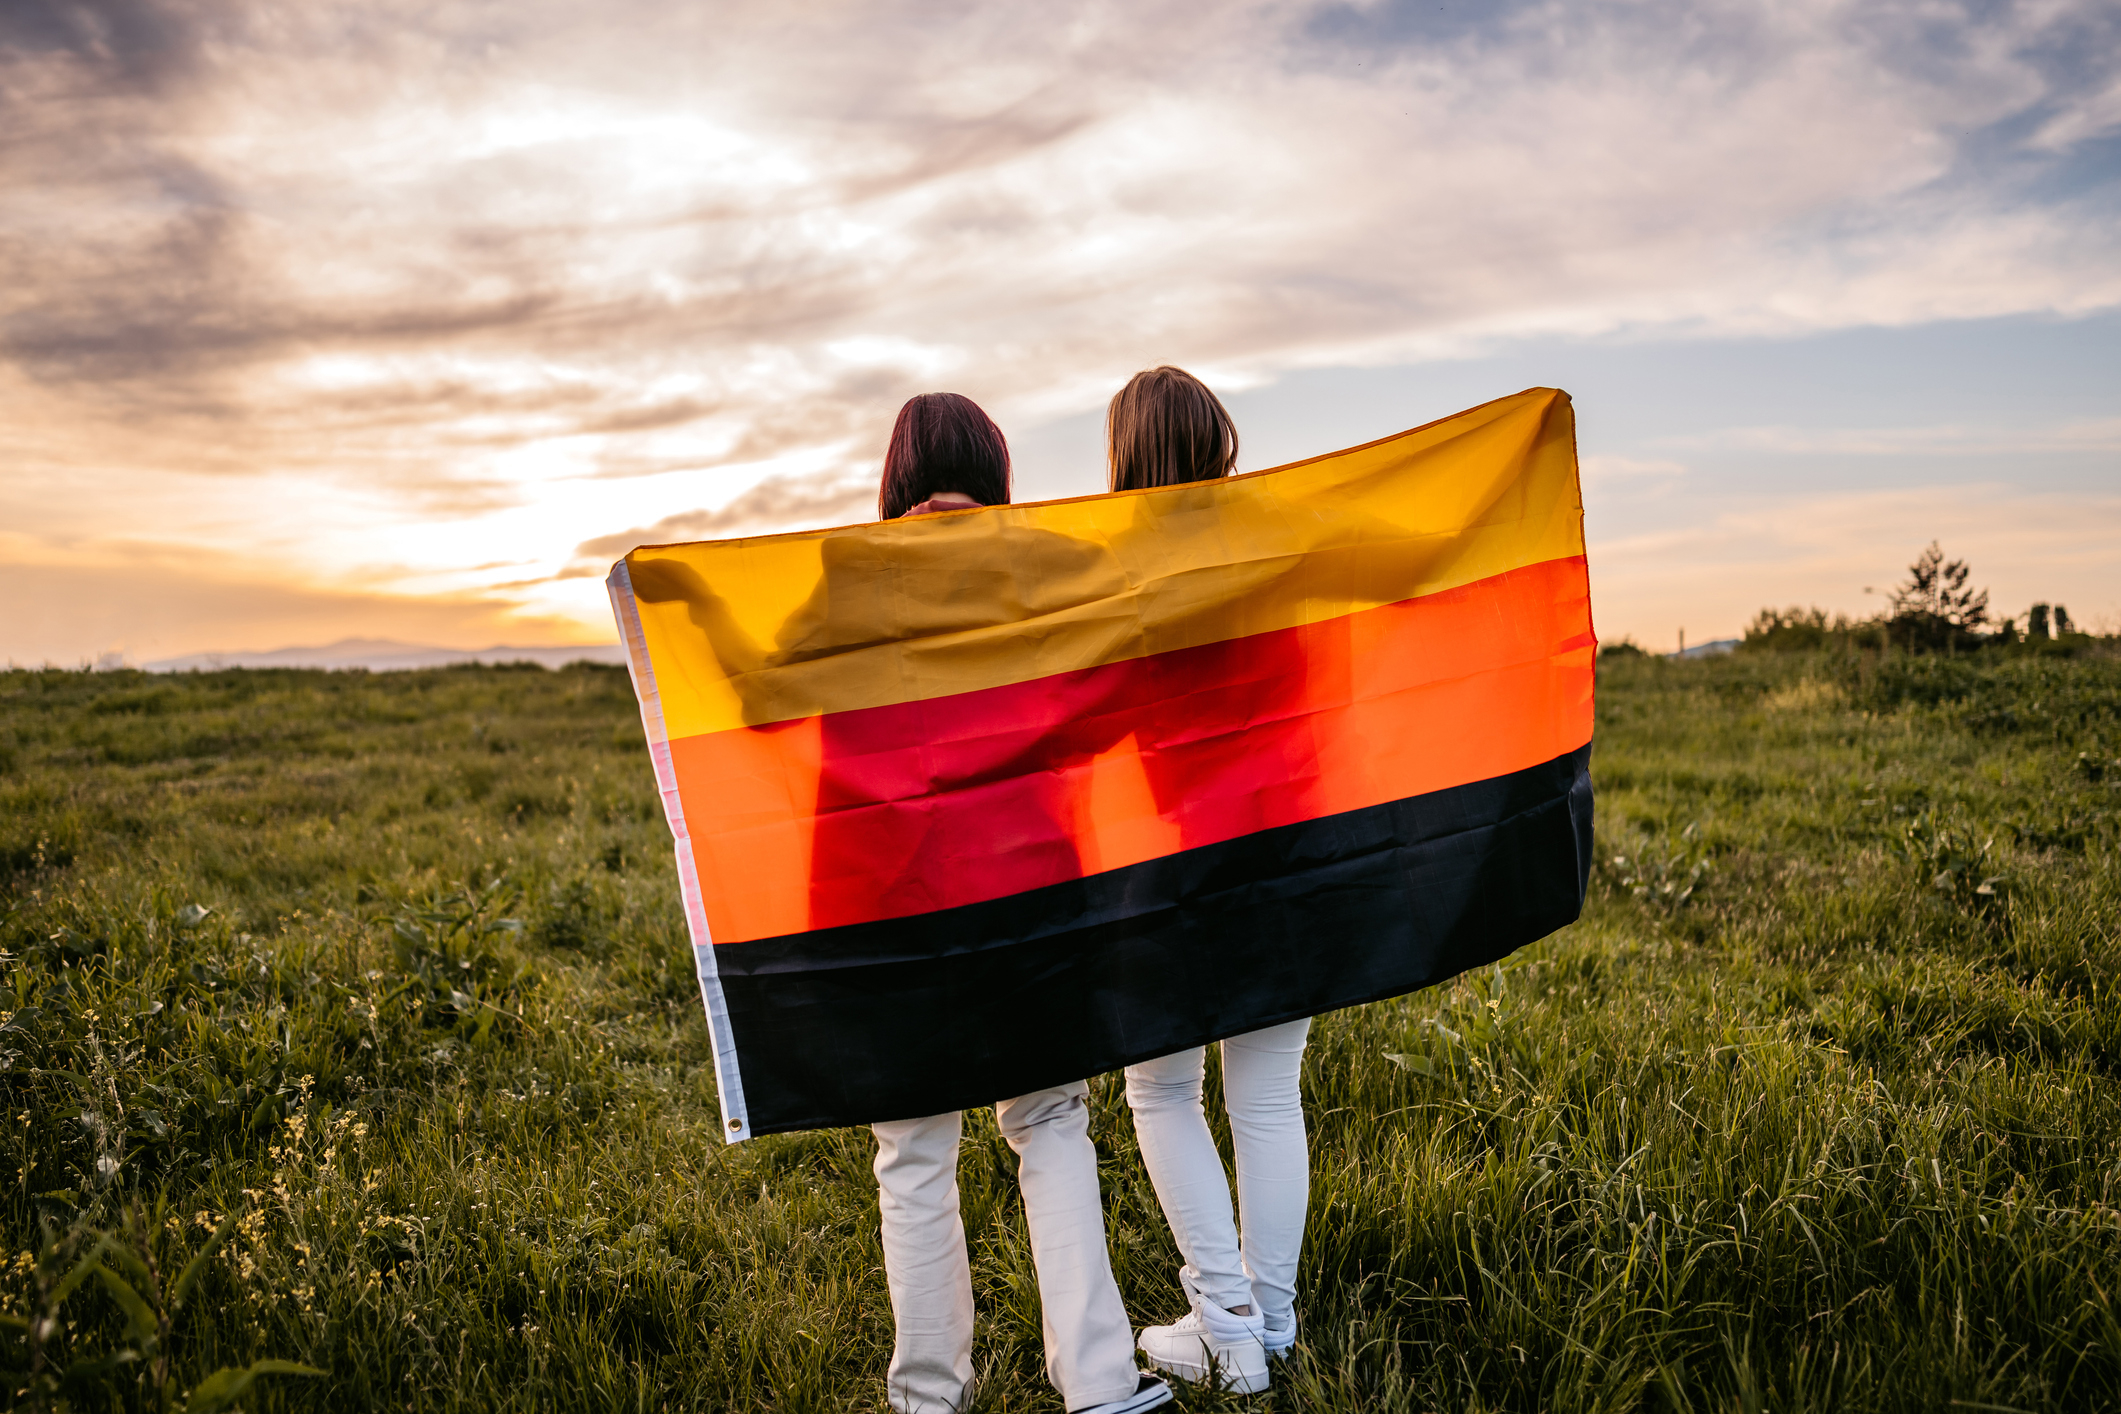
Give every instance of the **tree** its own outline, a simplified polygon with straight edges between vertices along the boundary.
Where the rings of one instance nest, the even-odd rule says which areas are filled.
[[[1964,560],[1946,560],[1937,542],[1933,542],[1910,564],[1910,579],[1895,589],[1891,597],[1891,622],[1895,638],[1913,648],[1949,648],[1978,631],[1988,618],[1988,591],[1968,589],[1969,568]]]
[[[2035,603],[2029,611],[2027,634],[2028,639],[2044,640],[2050,638],[2050,606],[2045,603]]]
[[[2077,631],[2065,608],[2058,603],[2054,608],[2054,620],[2056,636],[2060,637]]]

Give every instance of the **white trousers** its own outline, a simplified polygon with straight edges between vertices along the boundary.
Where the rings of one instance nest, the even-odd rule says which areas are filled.
[[[1019,1158],[1019,1182],[1039,1285],[1047,1372],[1070,1410],[1131,1396],[1137,1385],[1133,1332],[1110,1268],[1094,1147],[1088,1136],[1087,1083],[1080,1081],[1001,1102],[995,1107],[1001,1132]],[[888,1402],[901,1414],[942,1414],[963,1409],[970,1396],[974,1311],[956,1175],[962,1116],[954,1113],[874,1124],[886,1271],[895,1324],[895,1345],[888,1376]]]
[[[1306,1018],[1222,1041],[1223,1089],[1233,1137],[1242,1243],[1232,1209],[1229,1178],[1205,1119],[1202,1094],[1205,1049],[1194,1048],[1126,1068],[1126,1091],[1145,1164],[1185,1264],[1180,1276],[1186,1290],[1228,1310],[1249,1304],[1278,1326],[1293,1313],[1295,1280],[1308,1203],[1308,1151],[1298,1081],[1310,1024]]]

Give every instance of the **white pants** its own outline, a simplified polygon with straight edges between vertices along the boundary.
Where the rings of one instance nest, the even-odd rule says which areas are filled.
[[[1088,1136],[1087,1083],[1080,1081],[1001,1102],[995,1109],[1001,1131],[1019,1159],[1019,1179],[1040,1292],[1047,1372],[1070,1410],[1126,1398],[1137,1386],[1133,1333],[1110,1267],[1093,1145]],[[956,1113],[874,1124],[886,1271],[896,1330],[888,1381],[889,1403],[902,1414],[941,1414],[962,1409],[970,1395],[974,1311],[956,1176],[962,1116]]]
[[[1308,1202],[1308,1152],[1299,1088],[1300,1066],[1310,1024],[1306,1018],[1222,1041],[1223,1087],[1234,1143],[1242,1243],[1232,1209],[1229,1179],[1202,1111],[1204,1049],[1194,1048],[1126,1068],[1126,1091],[1144,1160],[1185,1265],[1180,1278],[1188,1291],[1228,1310],[1250,1304],[1277,1326],[1294,1311],[1294,1285]]]

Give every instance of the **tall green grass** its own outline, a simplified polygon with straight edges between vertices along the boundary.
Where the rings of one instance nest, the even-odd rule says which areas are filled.
[[[837,1410],[881,1407],[890,1336],[866,1130],[783,1136],[723,1148],[664,828],[624,675],[586,668],[405,673],[0,674],[0,1225],[0,1342],[12,1402],[90,1409],[409,1409],[516,1407]],[[1185,1394],[1189,1409],[1749,1410],[2121,1407],[2121,998],[2121,663],[1742,656],[1704,662],[1610,661],[1600,687],[1598,865],[1583,922],[1458,985],[1321,1019],[1305,1069],[1315,1179],[1300,1298],[1306,1341],[1263,1397]],[[971,1116],[961,1171],[980,1307],[982,1410],[1053,1410],[1012,1162],[988,1115]],[[1138,1323],[1179,1314],[1176,1261],[1112,1076],[1093,1085],[1115,1268]],[[261,1359],[300,1363],[321,1377],[265,1370],[234,1397],[229,1386]]]

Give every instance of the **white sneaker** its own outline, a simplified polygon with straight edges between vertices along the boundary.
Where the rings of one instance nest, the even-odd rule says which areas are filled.
[[[1256,1310],[1249,1316],[1237,1316],[1202,1299],[1186,1317],[1172,1325],[1147,1327],[1137,1342],[1152,1366],[1193,1382],[1210,1378],[1211,1368],[1223,1387],[1240,1394],[1254,1393],[1269,1387],[1264,1319]]]
[[[1298,1330],[1296,1316],[1292,1313],[1278,1321],[1271,1316],[1265,1319],[1263,1343],[1266,1354],[1272,1358],[1281,1359],[1289,1356],[1297,1339]]]
[[[1168,1384],[1152,1375],[1142,1374],[1133,1394],[1120,1399],[1068,1412],[1071,1414],[1135,1414],[1167,1404],[1173,1399],[1173,1393]]]

